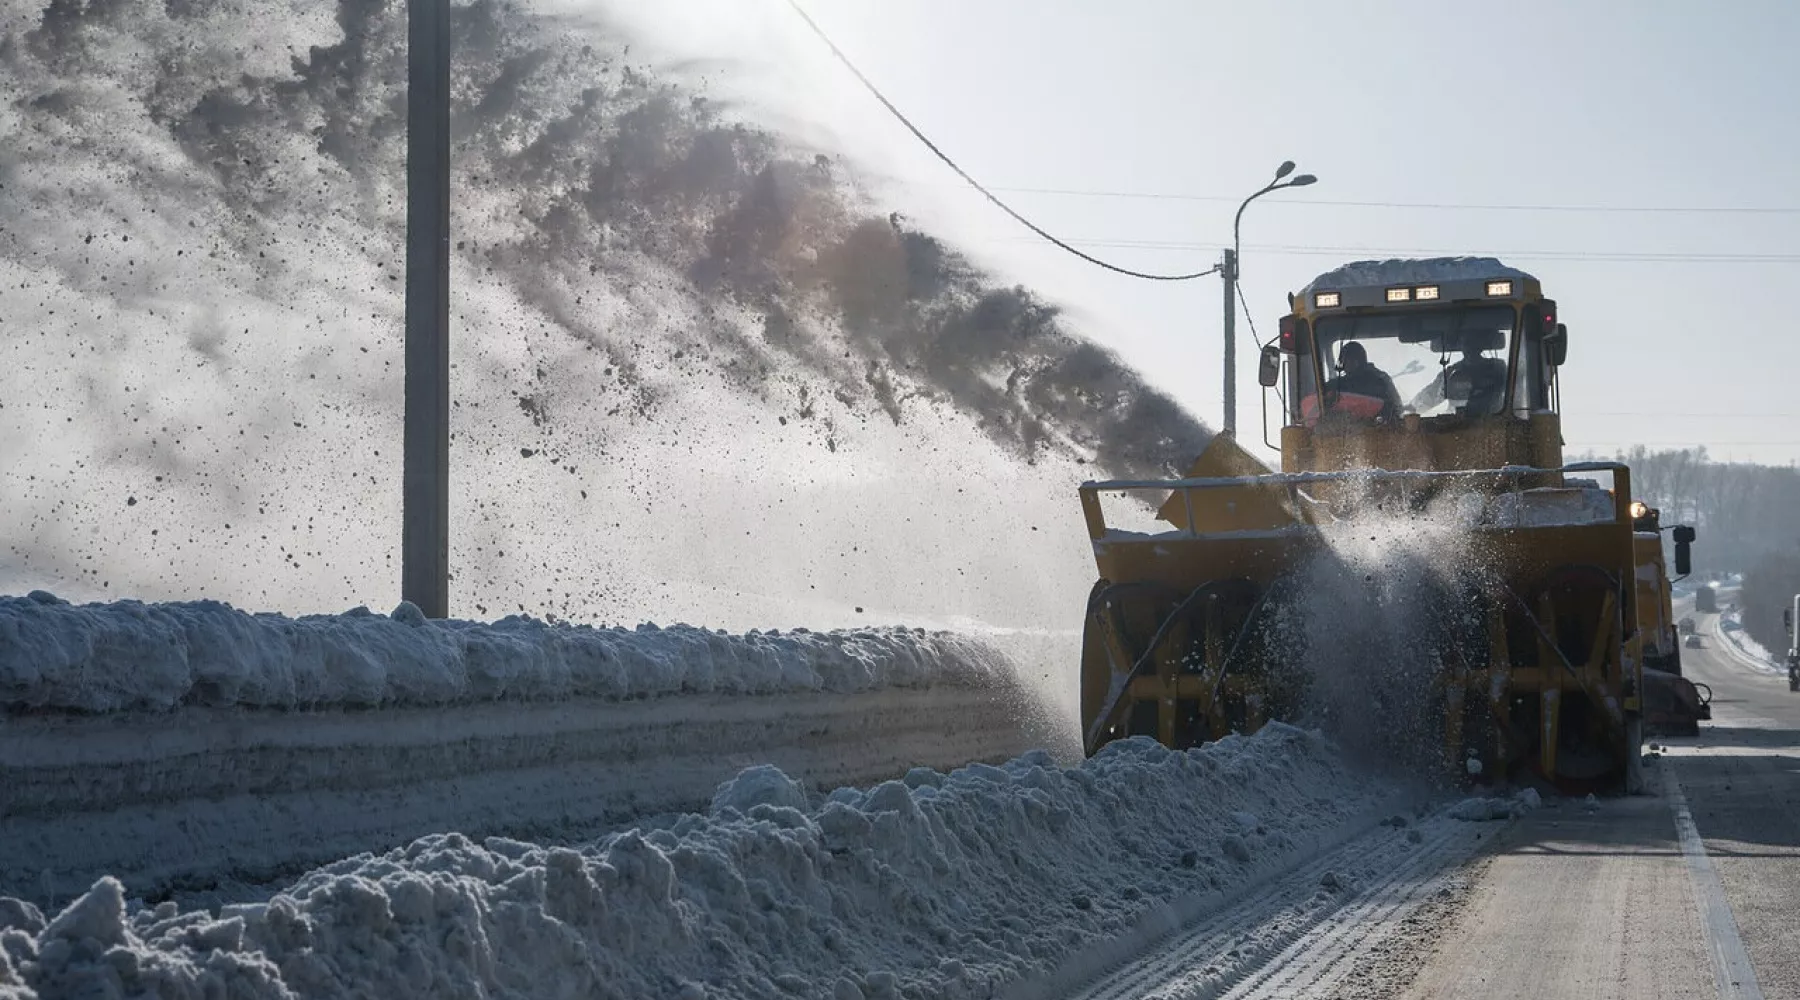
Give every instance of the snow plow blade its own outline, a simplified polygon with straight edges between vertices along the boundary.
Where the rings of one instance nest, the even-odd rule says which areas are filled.
[[[1652,736],[1697,736],[1699,731],[1698,721],[1711,719],[1711,688],[1674,673],[1646,668],[1643,672],[1645,733]]]
[[[1432,472],[1368,471],[1274,474],[1221,436],[1181,480],[1088,482],[1079,491],[1099,573],[1086,610],[1082,668],[1083,745],[1090,755],[1112,740],[1145,734],[1177,749],[1252,731],[1273,718],[1300,723],[1332,705],[1320,703],[1321,678],[1312,665],[1329,660],[1342,670],[1345,655],[1319,655],[1331,639],[1304,625],[1317,600],[1319,579],[1349,572],[1331,543],[1337,529],[1373,515],[1387,524],[1455,511],[1479,559],[1454,571],[1454,585],[1422,596],[1417,608],[1433,667],[1422,674],[1378,678],[1375,705],[1426,706],[1417,717],[1380,720],[1395,731],[1427,729],[1428,757],[1446,776],[1539,777],[1557,786],[1591,788],[1633,783],[1641,740],[1643,675],[1634,612],[1632,516],[1628,469],[1613,463]],[[1140,491],[1167,491],[1157,514],[1168,530],[1135,533],[1108,525],[1101,500]],[[1356,668],[1377,671],[1380,651],[1371,649]],[[1611,476],[1605,491],[1586,477]]]

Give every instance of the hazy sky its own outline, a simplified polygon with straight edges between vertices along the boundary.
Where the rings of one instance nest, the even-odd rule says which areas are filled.
[[[1215,263],[1236,205],[1289,157],[1321,182],[1259,199],[1244,216],[1243,282],[1259,332],[1268,336],[1290,290],[1349,258],[1491,252],[1540,276],[1572,332],[1563,400],[1569,450],[1704,444],[1718,457],[1785,463],[1800,459],[1800,403],[1790,389],[1800,350],[1786,296],[1800,284],[1800,195],[1793,180],[1800,143],[1800,2],[1736,0],[1710,5],[1586,0],[1487,7],[1420,2],[1219,3],[1196,0],[802,0],[809,11],[871,78],[947,152],[1044,227],[1130,268],[1192,271]],[[1111,276],[1044,244],[963,187],[841,70],[781,0],[679,0],[608,8],[643,29],[650,51],[681,57],[720,94],[748,96],[801,134],[863,160],[896,182],[884,195],[1068,308],[1086,333],[1115,348],[1213,425],[1220,413],[1221,288],[1215,278],[1175,286]],[[1254,439],[1261,408],[1248,332],[1240,318],[1240,437]]]

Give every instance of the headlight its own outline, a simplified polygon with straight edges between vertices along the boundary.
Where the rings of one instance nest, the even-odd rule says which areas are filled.
[[[1630,504],[1630,516],[1635,520],[1641,519],[1647,516],[1649,509],[1643,501],[1634,501]]]

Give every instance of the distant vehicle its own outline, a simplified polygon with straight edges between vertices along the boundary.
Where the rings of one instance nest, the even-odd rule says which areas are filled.
[[[1717,613],[1716,590],[1710,586],[1698,588],[1695,597],[1695,607],[1697,611],[1705,613]]]
[[[1701,638],[1698,634],[1689,634],[1685,641],[1685,647],[1692,649],[1704,648]]]
[[[1791,641],[1786,660],[1790,691],[1800,691],[1800,637],[1796,637],[1796,625],[1800,623],[1800,593],[1793,596],[1791,606],[1783,611],[1784,627]]]
[[[1683,636],[1695,634],[1695,622],[1691,616],[1687,616],[1680,619],[1678,623],[1678,630]]]

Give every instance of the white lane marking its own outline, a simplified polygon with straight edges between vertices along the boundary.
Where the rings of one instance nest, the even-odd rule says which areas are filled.
[[[1665,758],[1662,769],[1665,793],[1672,807],[1680,844],[1695,890],[1698,913],[1712,959],[1719,997],[1729,1000],[1762,1000],[1762,994],[1718,875],[1699,835],[1688,804],[1671,762]]]

